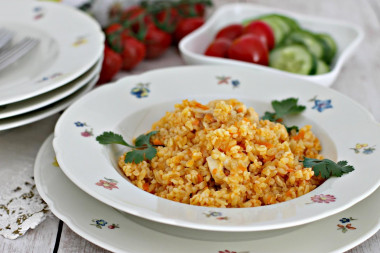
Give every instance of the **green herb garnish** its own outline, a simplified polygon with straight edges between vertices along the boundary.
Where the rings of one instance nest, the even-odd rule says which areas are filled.
[[[121,135],[110,132],[105,132],[95,138],[101,144],[118,144],[126,146],[131,148],[132,150],[127,153],[125,157],[125,163],[131,163],[133,162],[137,164],[145,160],[145,159],[149,160],[153,159],[156,155],[157,151],[155,147],[150,142],[150,137],[154,135],[159,131],[152,131],[148,133],[138,136],[135,141],[135,145],[131,145],[126,142]]]
[[[294,114],[298,114],[305,110],[306,108],[305,106],[301,105],[297,105],[299,99],[295,98],[287,98],[289,99],[280,100],[282,101],[275,100],[271,102],[273,108],[275,112],[273,113],[269,112],[265,112],[264,116],[261,118],[264,120],[276,121],[281,120],[284,116]]]
[[[265,112],[263,117],[260,119],[264,120],[268,120],[274,122],[281,122],[282,124],[283,118],[284,116],[298,114],[305,110],[307,108],[306,107],[302,105],[298,105],[298,99],[296,98],[287,98],[289,99],[280,100],[282,101],[275,100],[271,102],[273,108],[275,112]],[[289,127],[284,124],[288,132],[289,132],[293,129],[295,129],[298,133],[298,127],[296,126],[291,126]]]
[[[347,165],[347,161],[340,161],[336,163],[333,161],[328,159],[324,159],[322,160],[309,158],[305,157],[303,163],[304,167],[308,168],[312,168],[315,173],[316,176],[321,175],[321,177],[326,179],[332,176],[341,177],[343,174],[351,172],[354,170],[354,167],[350,165]]]

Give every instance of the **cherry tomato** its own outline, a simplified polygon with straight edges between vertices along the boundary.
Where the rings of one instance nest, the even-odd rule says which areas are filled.
[[[241,24],[231,24],[219,30],[215,37],[216,38],[226,38],[232,40],[233,40],[241,36],[243,33],[244,28],[243,27]]]
[[[180,5],[179,3],[178,9],[181,16],[186,17],[204,17],[205,13],[205,4],[201,3],[192,4],[186,3],[181,3]]]
[[[191,17],[189,18],[185,18],[180,21],[174,33],[174,39],[177,44],[183,37],[184,37],[198,28],[203,25],[205,21],[204,18],[200,17]]]
[[[274,46],[275,44],[275,39],[274,34],[271,28],[267,23],[260,21],[253,21],[244,28],[244,34],[248,34],[249,33],[254,34],[260,37],[260,38],[267,46],[270,51]]]
[[[162,55],[171,44],[172,40],[171,36],[170,34],[159,29],[153,25],[151,24],[152,25],[148,25],[145,38],[144,39],[144,43],[146,47],[146,57],[147,59],[151,59],[156,58]]]
[[[137,33],[140,29],[141,26],[150,25],[148,24],[153,24],[153,20],[151,15],[146,11],[146,9],[140,6],[136,5],[135,5],[126,9],[123,13],[121,17],[121,21],[124,22],[125,26],[130,28],[133,32]]]
[[[174,32],[178,24],[182,18],[176,8],[170,7],[172,8],[167,8],[161,11],[154,16],[155,20],[155,23],[158,28],[166,32],[170,33]]]
[[[129,35],[129,30],[124,28],[120,23],[115,23],[108,26],[105,31],[106,36],[106,40],[108,45],[113,50],[118,53],[121,53],[123,48],[121,37],[125,35]]]
[[[264,65],[268,65],[268,51],[267,47],[262,40],[258,36],[251,34],[246,34],[234,40],[228,51],[228,57],[232,59]]]
[[[144,59],[146,53],[146,49],[143,43],[133,37],[129,36],[122,36],[121,41],[122,39],[123,51],[121,52],[122,62],[123,62],[122,67],[125,70],[129,70],[133,68]]]
[[[100,74],[99,81],[98,79],[98,84],[102,84],[111,81],[114,76],[121,70],[122,66],[122,60],[121,56],[106,45],[105,44],[104,51],[104,56],[102,64],[102,68]]]
[[[219,39],[215,39],[208,47],[205,52],[205,55],[209,56],[227,58],[228,56],[228,50],[232,43],[232,41],[228,39],[224,38],[217,38]]]

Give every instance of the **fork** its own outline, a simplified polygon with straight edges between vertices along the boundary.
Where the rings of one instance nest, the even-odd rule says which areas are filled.
[[[0,53],[0,71],[3,69],[16,61],[30,51],[39,43],[39,40],[28,37],[26,37],[15,45],[6,51]]]
[[[5,47],[5,46],[9,44],[9,43],[12,39],[14,35],[11,31],[7,30],[8,29],[1,28],[0,31],[0,50]]]

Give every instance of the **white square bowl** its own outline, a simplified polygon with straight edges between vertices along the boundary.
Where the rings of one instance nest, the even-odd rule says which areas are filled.
[[[216,10],[214,14],[210,17],[204,25],[181,40],[179,47],[182,57],[187,64],[219,64],[249,67],[275,73],[279,73],[301,79],[315,82],[323,86],[331,86],[337,77],[344,63],[363,39],[364,34],[361,28],[354,24],[325,18],[306,16],[282,10],[260,6],[252,4],[237,3],[225,5]],[[219,30],[227,25],[234,23],[240,23],[246,19],[251,18],[270,13],[282,14],[290,17],[298,21],[301,27],[314,32],[330,34],[334,39],[337,45],[337,52],[331,64],[331,69],[328,73],[319,75],[304,75],[296,74],[261,65],[235,60],[223,58],[205,56],[204,53],[208,46],[213,40],[216,34]]]

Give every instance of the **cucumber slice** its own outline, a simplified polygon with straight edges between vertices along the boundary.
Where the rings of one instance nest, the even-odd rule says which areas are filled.
[[[325,60],[327,63],[331,63],[331,62],[335,56],[336,55],[337,47],[335,40],[329,35],[327,34],[317,34],[320,40],[324,41],[328,46],[330,49],[330,51]]]
[[[299,30],[301,29],[297,21],[296,20],[284,15],[277,14],[273,14],[279,18],[283,19],[288,25],[291,29],[292,31]]]
[[[305,30],[298,30],[300,31],[295,31],[290,34],[289,35],[284,41],[283,45],[298,44],[302,44],[314,55],[319,59],[323,59],[328,53],[328,49],[324,43],[320,40],[312,33]]]
[[[295,45],[290,45],[277,48],[271,51],[269,57],[269,66],[278,69],[298,74],[307,75],[315,73],[317,63],[315,58],[308,50],[305,46],[301,45],[293,44]]]
[[[285,32],[283,28],[279,23],[274,20],[260,20],[268,24],[271,28],[274,34],[275,40],[275,47],[279,45],[283,40],[286,36]]]
[[[325,62],[321,60],[317,60],[317,62],[316,73],[315,73],[316,75],[323,74],[324,74],[330,71],[330,67]]]
[[[275,22],[280,26],[282,30],[285,34],[286,35],[290,33],[291,32],[291,28],[285,20],[281,18],[276,15],[269,15],[264,17],[259,18],[259,20],[261,20],[265,22]]]

